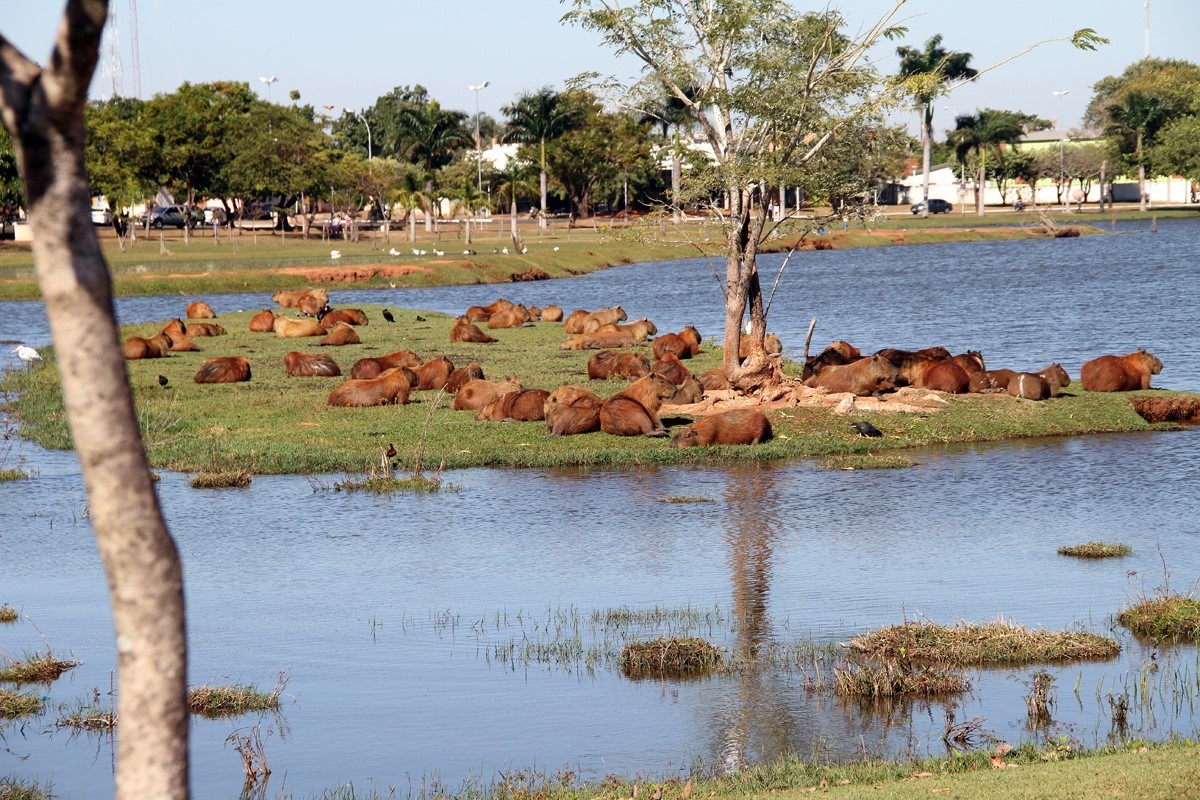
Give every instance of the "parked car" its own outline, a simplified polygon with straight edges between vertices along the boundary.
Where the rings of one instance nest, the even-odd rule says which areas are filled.
[[[936,198],[929,198],[929,214],[945,213],[949,213],[953,211],[953,206],[950,202]],[[924,212],[924,201],[919,201],[911,206],[911,213],[915,215],[920,214]]]
[[[111,224],[112,218],[110,210],[106,208],[101,208],[93,207],[91,210],[91,220],[94,225],[106,226]]]
[[[203,222],[203,214],[195,209],[189,210],[180,205],[155,207],[149,214],[148,221],[151,228],[160,229],[166,226],[170,226],[183,229],[187,224],[190,215],[190,225],[195,225]]]

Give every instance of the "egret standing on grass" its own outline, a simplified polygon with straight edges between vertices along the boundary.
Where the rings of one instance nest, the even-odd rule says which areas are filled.
[[[43,360],[34,348],[24,345],[19,345],[10,352],[16,354],[19,359],[31,368],[35,361],[39,362]]]

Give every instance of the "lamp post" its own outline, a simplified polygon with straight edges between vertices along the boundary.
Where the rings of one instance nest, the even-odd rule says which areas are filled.
[[[1062,118],[1062,107],[1063,103],[1062,98],[1069,94],[1069,90],[1058,90],[1052,91],[1052,95],[1059,98],[1059,118],[1055,126],[1059,128],[1060,138],[1060,186],[1065,182],[1064,140],[1065,141],[1061,126]]]
[[[363,123],[366,129],[368,138],[368,159],[369,161],[373,160],[372,136],[370,127],[364,115],[350,108],[343,108],[344,112],[358,117]]]
[[[271,97],[271,85],[279,79],[275,75],[268,77],[259,77],[259,81],[263,83],[267,86],[268,94],[268,103],[272,102]]]
[[[482,195],[482,171],[481,167],[482,151],[482,146],[480,138],[479,92],[489,86],[490,81],[486,80],[478,85],[468,85],[468,90],[475,93],[475,103],[476,107],[475,124],[475,135],[477,154],[477,170],[478,190]]]

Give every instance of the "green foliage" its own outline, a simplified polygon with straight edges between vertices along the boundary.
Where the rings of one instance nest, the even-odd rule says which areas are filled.
[[[1057,551],[1060,555],[1091,559],[1122,557],[1132,554],[1132,548],[1128,545],[1117,543],[1108,543],[1100,541],[1093,541],[1074,545],[1059,547]]]
[[[1195,181],[1200,181],[1200,149],[1197,145],[1200,140],[1200,113],[1176,118],[1164,124],[1158,131],[1155,144],[1150,147],[1147,160],[1158,174],[1178,174]]]
[[[0,682],[23,684],[28,683],[51,683],[59,678],[65,672],[77,666],[77,662],[56,658],[50,651],[38,654],[27,654],[21,659],[8,659],[8,663],[0,667]]]
[[[1112,659],[1120,653],[1120,646],[1114,639],[1086,632],[1061,632],[1034,630],[1003,620],[980,624],[962,622],[952,627],[923,622],[892,626],[856,636],[850,641],[850,648],[860,655],[882,659],[895,659],[964,665],[988,665]]]
[[[235,685],[213,686],[205,685],[188,690],[188,706],[191,713],[210,718],[230,717],[252,712],[274,710],[280,706],[279,699],[283,687],[278,685],[272,693],[262,693],[252,684],[245,686]]]
[[[1200,600],[1192,597],[1162,592],[1159,596],[1140,599],[1118,615],[1118,622],[1138,634],[1160,640],[1177,641],[1200,641]]]
[[[37,696],[15,692],[0,687],[0,719],[11,719],[36,714],[42,709],[43,701]]]

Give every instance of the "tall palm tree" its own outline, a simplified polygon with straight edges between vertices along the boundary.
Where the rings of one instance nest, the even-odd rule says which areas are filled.
[[[918,75],[928,75],[931,79],[919,81],[913,95],[918,110],[921,114],[921,131],[924,175],[923,186],[924,216],[928,217],[929,181],[934,100],[946,82],[974,77],[978,71],[968,66],[972,54],[963,52],[947,52],[941,45],[942,37],[939,33],[928,40],[923,51],[903,46],[897,48],[897,55],[901,57],[900,74],[901,78],[911,78]]]
[[[967,157],[973,150],[979,160],[976,196],[976,213],[982,216],[984,212],[984,198],[986,187],[986,158],[987,148],[1017,141],[1024,133],[1021,115],[1012,112],[983,109],[976,115],[963,115],[956,118],[956,128],[949,137],[959,159],[965,163]]]
[[[1145,172],[1145,164],[1143,156],[1144,140],[1154,134],[1165,119],[1169,110],[1167,102],[1161,96],[1133,91],[1125,95],[1121,102],[1108,105],[1106,109],[1111,121],[1108,130],[1111,135],[1132,136],[1135,141],[1135,159],[1138,165],[1140,210],[1146,211]]]
[[[683,130],[690,127],[695,120],[688,106],[676,95],[667,93],[651,108],[643,112],[642,119],[661,127],[663,142],[669,141],[671,131],[674,127],[674,137],[670,140],[672,151],[671,190],[671,201],[673,212],[673,223],[678,224],[682,221],[681,190],[682,157],[681,134]],[[689,86],[683,90],[689,98],[695,99],[699,93],[698,88]]]
[[[519,197],[527,193],[532,193],[532,165],[514,158],[509,158],[505,167],[496,173],[499,183],[497,187],[497,198],[498,205],[503,206],[506,202],[509,206],[510,226],[510,234],[515,247],[520,239],[517,221],[517,205]]]
[[[436,169],[449,163],[457,151],[472,144],[472,137],[466,126],[467,115],[463,112],[444,110],[435,99],[421,104],[409,104],[398,112],[399,129],[393,147],[400,156],[423,167],[426,179],[424,193],[428,198],[433,196],[433,176]],[[425,223],[426,231],[432,231],[432,215],[427,213]]]
[[[546,142],[559,136],[571,126],[574,115],[564,97],[549,87],[545,87],[534,93],[524,93],[512,104],[503,107],[502,111],[507,117],[507,140],[516,142],[540,145],[540,214],[539,225],[545,228],[547,217],[547,189]]]

